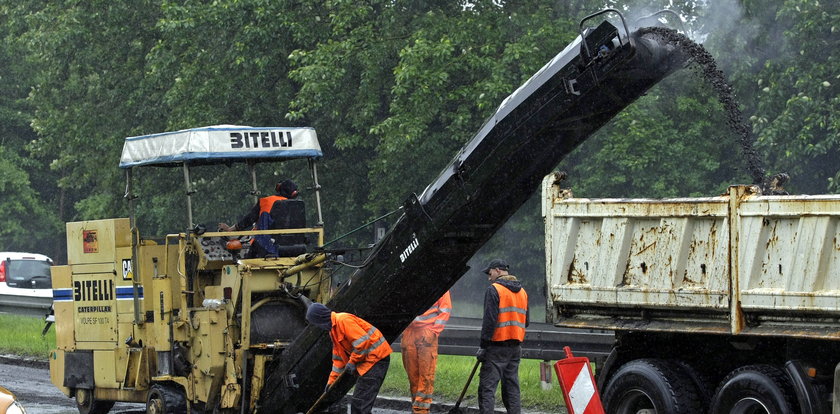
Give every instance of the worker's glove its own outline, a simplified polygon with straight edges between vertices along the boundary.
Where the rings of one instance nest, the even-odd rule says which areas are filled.
[[[485,362],[486,358],[485,353],[486,355],[486,349],[482,348],[479,348],[476,354],[476,357],[479,362]]]

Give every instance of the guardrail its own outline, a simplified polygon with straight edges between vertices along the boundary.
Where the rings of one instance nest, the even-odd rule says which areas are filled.
[[[561,328],[545,323],[531,323],[526,331],[526,338],[522,345],[522,359],[557,360],[565,358],[564,346],[569,346],[576,356],[586,356],[592,361],[597,361],[605,359],[614,344],[614,333],[610,331],[589,330],[583,329]],[[459,318],[450,318],[445,329],[439,337],[439,354],[448,355],[474,356],[479,346],[481,325],[482,320],[477,318]],[[400,337],[392,346],[398,352]]]
[[[53,302],[53,297],[34,297],[14,295],[4,294],[0,294],[0,313],[7,313],[30,316],[44,316],[50,312],[50,308]]]
[[[614,333],[609,331],[561,328],[545,323],[531,323],[526,332],[526,338],[522,345],[522,359],[559,360],[565,357],[564,346],[569,346],[577,356],[585,356],[594,361],[602,360],[609,354],[614,342]],[[439,354],[449,355],[474,356],[478,348],[482,320],[478,318],[453,317],[449,321],[446,328],[439,338]],[[0,294],[0,312],[42,317],[49,313],[53,298],[27,297],[23,296]],[[396,352],[400,350],[400,337],[392,346]]]

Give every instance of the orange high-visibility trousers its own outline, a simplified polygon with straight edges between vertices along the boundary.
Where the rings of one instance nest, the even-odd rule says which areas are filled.
[[[400,343],[403,362],[410,384],[410,389],[412,397],[412,411],[416,414],[428,414],[431,406],[434,389],[434,382],[438,349],[438,334],[429,328],[415,328],[410,326],[403,332],[402,339]]]

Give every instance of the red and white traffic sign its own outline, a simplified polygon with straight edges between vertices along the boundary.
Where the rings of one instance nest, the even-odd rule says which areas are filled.
[[[570,347],[563,347],[568,357],[555,363],[554,367],[563,392],[565,402],[569,414],[604,414],[603,408],[588,358],[584,357],[573,357]]]

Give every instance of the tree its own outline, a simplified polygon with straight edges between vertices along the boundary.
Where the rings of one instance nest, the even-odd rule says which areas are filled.
[[[25,5],[0,3],[0,86],[0,161],[0,191],[3,195],[1,203],[4,213],[0,223],[0,250],[42,252],[59,261],[65,254],[60,242],[63,238],[60,219],[61,203],[60,192],[56,190],[53,177],[44,161],[29,157],[28,147],[37,137],[30,124],[35,108],[26,100],[38,70],[37,65],[33,65],[27,49],[16,40],[25,30],[22,9],[26,9]]]

